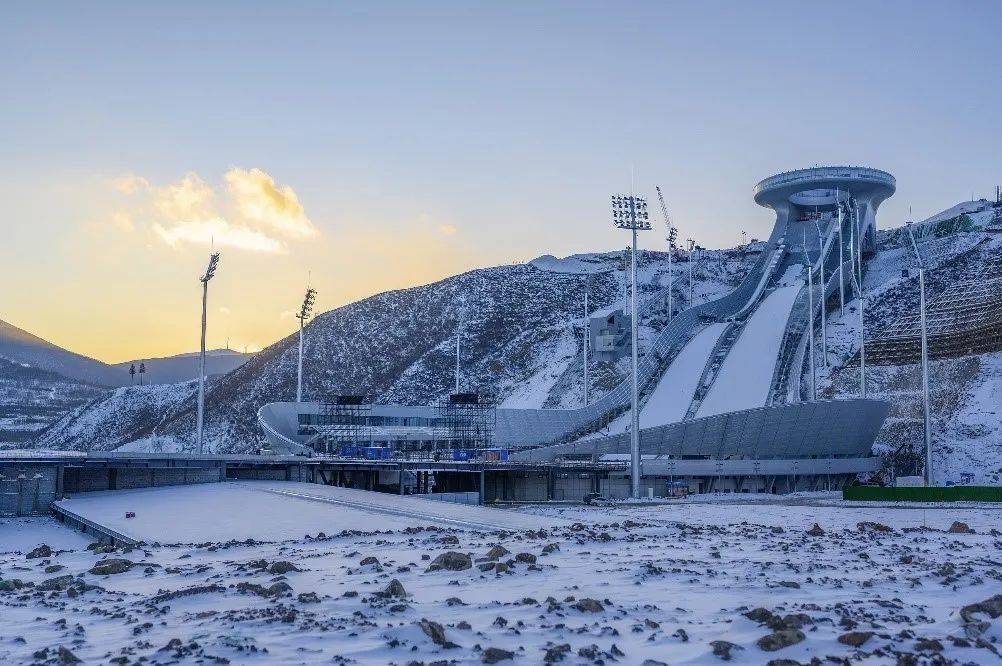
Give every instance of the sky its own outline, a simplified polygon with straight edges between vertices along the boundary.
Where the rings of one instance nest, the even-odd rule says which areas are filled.
[[[211,246],[223,255],[210,289],[208,345],[257,350],[297,330],[294,316],[308,282],[317,289],[319,312],[383,291],[422,284],[477,267],[623,247],[629,239],[610,222],[608,195],[633,189],[652,198],[660,184],[680,233],[707,247],[734,246],[745,229],[754,238],[768,235],[773,216],[751,200],[754,183],[774,173],[819,164],[865,164],[896,175],[899,190],[879,210],[878,227],[897,226],[913,207],[917,220],[975,196],[989,196],[1002,180],[1002,40],[998,39],[999,5],[993,2],[708,2],[384,2],[10,3],[0,10],[0,202],[0,318],[67,348],[109,362],[192,351],[198,347],[201,274]],[[665,232],[661,220],[655,230],[641,235],[641,247],[663,249]]]

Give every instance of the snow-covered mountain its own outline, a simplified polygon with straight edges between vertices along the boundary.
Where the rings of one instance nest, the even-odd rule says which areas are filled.
[[[587,281],[593,311],[624,301],[622,253],[576,255],[561,260],[547,255],[529,263],[477,270],[420,287],[380,294],[317,316],[306,331],[305,398],[318,401],[339,393],[367,393],[379,401],[425,404],[452,390],[456,330],[462,326],[461,357],[464,388],[493,392],[501,405],[525,407],[574,407],[581,401],[582,296]],[[1002,482],[1002,415],[999,379],[1002,374],[1002,353],[933,362],[934,425],[937,475],[944,482],[969,471],[980,482]],[[190,446],[194,422],[193,383],[171,387],[126,388],[73,412],[41,435],[36,444],[47,448],[178,448]],[[265,402],[294,399],[297,344],[295,334],[263,350],[235,371],[209,380],[207,422],[209,445],[217,451],[251,451],[259,445],[256,411]],[[927,285],[932,297],[958,283],[1001,274],[1002,235],[992,232],[1002,215],[987,202],[967,202],[918,224],[919,242],[930,266]],[[877,252],[867,265],[866,337],[875,338],[898,317],[917,308],[917,281],[911,258],[906,234],[900,228],[880,231]],[[869,367],[868,395],[890,399],[894,408],[876,443],[881,452],[921,443],[921,416],[917,365]],[[857,329],[859,303],[850,296],[843,315],[837,308],[829,313],[829,368],[819,368],[819,397],[857,395],[859,388]],[[745,248],[704,252],[695,269],[694,300],[698,302],[724,294],[736,285],[759,255],[760,244]],[[648,339],[665,321],[667,254],[647,252],[641,257],[641,340]],[[592,371],[593,400],[625,377],[626,359],[617,364],[600,364]],[[686,263],[677,266],[675,298],[685,308],[688,289]]]
[[[0,321],[0,356],[17,364],[26,365],[39,369],[57,373],[65,378],[96,385],[111,387],[127,384],[130,378],[112,366],[96,360],[64,349],[4,321]]]
[[[141,364],[146,368],[142,378],[143,384],[172,384],[190,381],[198,376],[199,353],[194,352],[172,356],[149,359],[140,359],[114,364],[114,366],[131,379],[130,368],[135,367],[137,374]],[[226,374],[245,363],[252,355],[228,349],[206,350],[206,374],[210,376]],[[138,384],[140,379],[138,373],[133,380]]]
[[[461,365],[464,389],[492,392],[502,404],[530,407],[576,406],[581,399],[581,360],[583,295],[587,283],[592,311],[624,301],[622,253],[577,255],[560,261],[548,256],[526,264],[500,266],[473,271],[424,286],[384,293],[317,316],[306,330],[304,392],[307,400],[322,400],[341,393],[368,394],[380,401],[420,404],[431,403],[453,389],[456,333],[461,326]],[[192,401],[178,400],[175,387],[145,387],[142,393],[127,388],[64,418],[43,434],[36,445],[51,448],[113,448],[148,437],[155,429],[161,443],[170,435],[179,447],[190,443],[195,417]],[[209,379],[207,403],[207,437],[215,451],[246,451],[256,449],[261,438],[255,411],[266,402],[294,399],[298,334],[293,334],[260,352],[228,375]],[[758,256],[758,248],[703,252],[694,272],[694,301],[718,297],[736,286]],[[667,254],[646,251],[641,257],[639,276],[642,299],[642,337],[648,337],[663,324],[666,312]],[[626,365],[600,364],[592,371],[593,398],[612,388],[623,378]],[[165,393],[166,414],[146,415],[142,406],[157,390]],[[688,289],[686,265],[676,271],[676,307],[685,307]],[[122,413],[136,413],[137,419],[123,419]],[[139,406],[127,407],[132,395]]]

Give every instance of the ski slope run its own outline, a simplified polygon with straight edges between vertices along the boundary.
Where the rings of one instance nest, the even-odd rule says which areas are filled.
[[[716,343],[726,327],[725,323],[716,323],[708,326],[702,330],[688,342],[663,374],[650,398],[641,409],[640,420],[641,429],[682,421],[689,406],[702,375],[703,370]],[[617,434],[625,432],[630,424],[631,414],[627,411],[612,422],[607,429],[592,436],[599,436]]]
[[[800,289],[799,285],[781,286],[767,296],[755,311],[724,361],[719,374],[696,414],[697,418],[765,406],[782,340],[791,311]]]

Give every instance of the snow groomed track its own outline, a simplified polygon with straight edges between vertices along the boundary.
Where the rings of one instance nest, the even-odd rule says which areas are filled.
[[[800,290],[799,284],[779,287],[766,297],[754,312],[725,360],[718,376],[697,413],[698,418],[763,406],[766,404],[779,351],[793,305]]]

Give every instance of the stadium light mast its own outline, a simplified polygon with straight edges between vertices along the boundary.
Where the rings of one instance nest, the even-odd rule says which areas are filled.
[[[666,204],[660,187],[656,185],[656,188],[662,212],[667,228],[667,234],[666,238],[668,249],[668,297],[667,304],[668,310],[667,319],[670,324],[673,317],[673,254],[677,236],[677,230],[672,225]]]
[[[204,274],[199,279],[203,286],[202,303],[200,356],[199,361],[198,395],[196,433],[197,451],[201,456],[203,449],[204,403],[206,323],[207,311],[207,289],[209,281],[213,278],[218,265],[220,254],[214,251],[210,256],[208,264]]]
[[[311,316],[311,312],[316,299],[316,290],[308,287],[306,291],[300,311],[295,316],[300,321],[299,342],[297,372],[297,384],[296,403],[302,402],[302,387],[303,365],[304,339],[304,331],[305,321]]]
[[[807,323],[809,335],[809,348],[811,383],[811,391],[812,401],[817,401],[816,380],[815,357],[814,327],[813,320],[813,283],[812,268],[806,242],[806,228],[803,228],[803,242],[805,266],[807,272],[808,298],[808,312]]]
[[[840,191],[836,188],[836,203],[838,220],[839,246],[839,293],[840,317],[844,317],[844,308],[845,298],[843,265],[844,261],[843,250],[844,243],[843,230],[843,210],[840,195]]]
[[[824,244],[820,224],[816,217],[814,221],[816,226],[819,242],[819,255],[821,294],[821,343],[823,360],[823,367],[827,370],[828,365],[827,360],[826,309],[826,285],[824,267]]]
[[[589,361],[590,332],[589,311],[588,299],[590,288],[590,276],[586,274],[585,277],[584,302],[584,324],[583,328],[584,332],[583,349],[583,406],[587,406],[589,398],[589,369],[588,365]]]
[[[693,307],[693,263],[695,247],[695,241],[692,239],[687,239],[688,261],[688,307]]]
[[[638,359],[637,282],[637,232],[651,229],[645,198],[628,195],[612,195],[612,214],[614,225],[618,228],[631,230],[632,236],[631,267],[632,280],[631,301],[631,412],[632,419],[631,434],[631,496],[635,499],[640,499],[640,477],[641,473],[640,456],[639,421]]]
[[[910,207],[907,226],[919,273],[920,301],[921,358],[923,413],[925,456],[925,482],[928,487],[934,485],[933,481],[931,423],[931,416],[929,390],[928,349],[925,297],[925,263],[918,248],[912,229],[911,209]]]
[[[865,299],[861,281],[857,279],[855,267],[855,259],[854,256],[850,258],[853,265],[851,273],[853,285],[859,296],[859,335],[860,357],[860,398],[866,398],[865,357],[864,307]],[[855,226],[850,226],[850,252],[852,256],[855,251]]]

